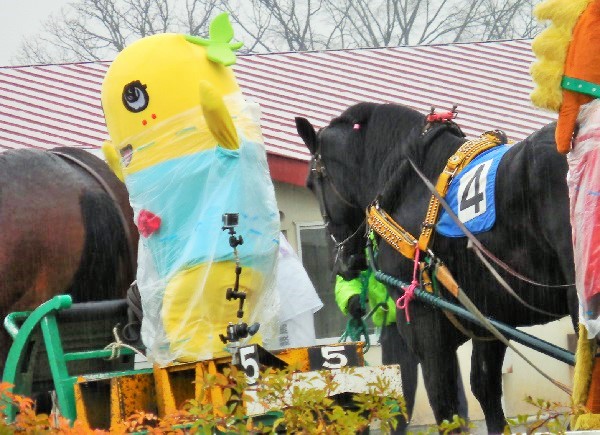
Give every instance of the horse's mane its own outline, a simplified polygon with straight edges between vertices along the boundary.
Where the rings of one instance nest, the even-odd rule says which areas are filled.
[[[386,104],[362,103],[351,108],[347,111],[356,116],[357,112],[364,117],[368,116],[367,124],[368,130],[364,146],[367,148],[363,154],[365,159],[374,162],[380,162],[380,167],[376,169],[379,175],[378,184],[382,189],[382,205],[389,206],[396,202],[396,198],[393,198],[395,189],[385,189],[385,186],[400,186],[409,169],[405,157],[409,155],[416,160],[421,160],[418,143],[424,122],[424,116],[417,111],[401,104]]]
[[[347,144],[350,148],[359,147],[365,147],[363,156],[373,161],[382,161],[386,163],[381,169],[385,175],[390,175],[406,150],[404,143],[412,143],[418,136],[423,123],[423,115],[409,107],[398,104],[392,104],[364,102],[353,105],[345,110],[342,114],[331,121],[330,127],[343,123],[358,125],[360,129],[367,128],[367,137],[357,136],[356,142]]]

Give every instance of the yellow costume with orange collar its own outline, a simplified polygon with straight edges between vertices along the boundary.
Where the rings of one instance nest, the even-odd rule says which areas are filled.
[[[600,429],[600,359],[596,356],[596,338],[600,333],[600,253],[598,249],[600,237],[600,205],[597,194],[600,186],[600,101],[596,100],[600,95],[600,0],[546,0],[536,6],[535,13],[540,20],[550,20],[551,24],[533,41],[532,48],[538,59],[532,66],[531,71],[536,87],[531,96],[533,103],[540,107],[558,112],[556,139],[558,151],[566,154],[569,165],[568,183],[570,200],[576,287],[579,299],[580,323],[573,392],[573,401],[576,406],[585,406],[589,412],[574,415],[570,428],[576,430]]]

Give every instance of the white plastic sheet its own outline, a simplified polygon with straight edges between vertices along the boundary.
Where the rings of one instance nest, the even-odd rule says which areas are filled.
[[[568,182],[571,206],[571,219],[573,239],[576,284],[580,307],[580,319],[585,325],[590,336],[597,336],[600,332],[600,100],[595,100],[581,107],[578,119],[579,127],[572,151],[567,155],[569,166]]]
[[[270,338],[265,343],[266,347],[274,349],[282,348],[312,346],[316,344],[314,321],[314,313],[324,306],[300,259],[286,238],[281,233],[278,259],[276,269],[275,285],[281,304],[279,314],[280,327],[279,334],[275,337]]]

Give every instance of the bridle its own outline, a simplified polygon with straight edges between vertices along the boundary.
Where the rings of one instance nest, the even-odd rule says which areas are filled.
[[[348,236],[341,241],[336,238],[333,233],[331,227],[332,222],[327,207],[325,199],[324,188],[327,185],[341,202],[346,206],[352,209],[357,210],[363,213],[362,208],[346,199],[340,192],[335,185],[333,181],[329,176],[321,156],[320,150],[318,149],[312,156],[310,171],[315,175],[315,183],[316,185],[314,190],[319,204],[321,215],[329,236],[334,244],[335,257],[334,258],[334,269],[337,264],[341,254],[344,250],[347,244],[354,238],[361,233],[361,230],[365,227],[366,223],[365,219],[361,219],[359,226]]]
[[[336,197],[346,206],[351,209],[357,210],[364,215],[364,210],[360,207],[349,200],[341,193],[329,175],[322,158],[320,144],[318,144],[315,152],[311,154],[312,158],[311,162],[310,171],[315,175],[314,180],[317,185],[314,190],[319,204],[320,212],[328,234],[334,245],[334,270],[338,262],[341,254],[348,243],[360,234],[366,235],[367,231],[366,224],[366,218],[361,220],[361,222],[355,230],[348,236],[342,240],[338,240],[334,235],[331,226],[332,222],[326,204],[324,191],[324,187],[328,186]],[[464,137],[464,133],[460,129],[454,122],[445,122],[438,128],[433,128],[436,124],[431,124],[423,128],[421,132],[421,137],[429,141],[433,140],[444,130],[449,129],[459,136]],[[389,187],[393,187],[396,183],[387,183],[383,191],[385,197]]]

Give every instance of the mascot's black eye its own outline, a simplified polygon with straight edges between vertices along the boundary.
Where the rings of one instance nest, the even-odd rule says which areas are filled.
[[[123,90],[122,99],[123,103],[127,110],[135,113],[143,111],[147,107],[149,103],[149,96],[146,90],[147,86],[143,84],[139,81],[134,81],[126,85]]]

